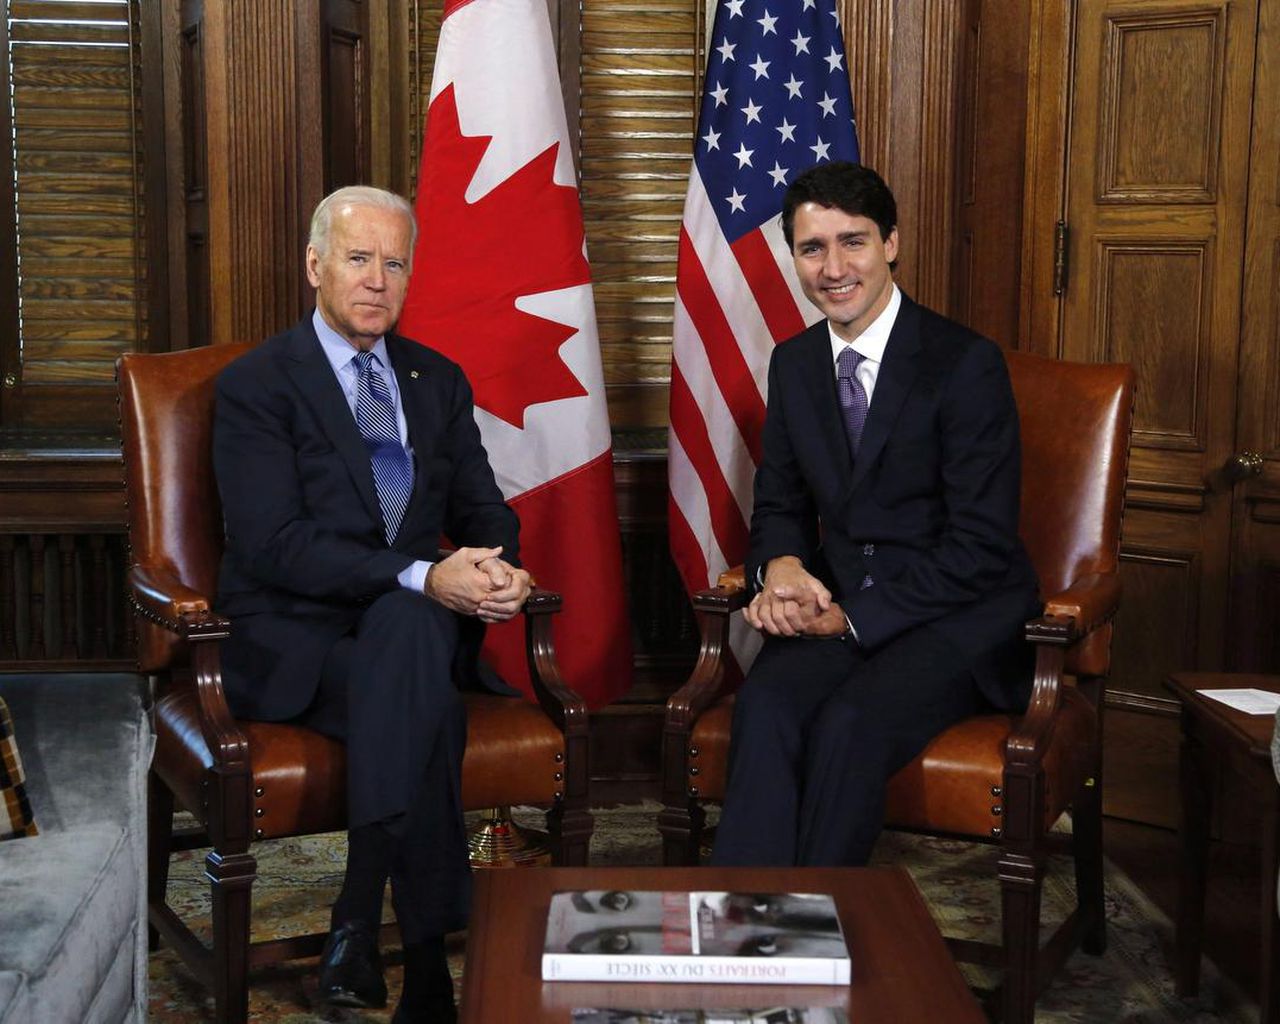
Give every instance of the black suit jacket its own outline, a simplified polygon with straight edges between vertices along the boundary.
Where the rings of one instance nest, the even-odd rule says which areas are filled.
[[[1019,658],[1021,623],[1038,612],[1036,577],[1018,537],[1020,455],[1017,413],[1003,355],[994,343],[904,297],[879,371],[856,462],[851,457],[840,411],[826,320],[776,347],[770,363],[762,461],[756,478],[747,579],[774,557],[794,554],[829,586],[852,622],[863,647],[873,651],[914,627],[932,623],[971,660],[980,689],[997,706],[1025,705],[1027,679],[1009,668]],[[869,572],[875,585],[859,586]]]
[[[506,559],[518,565],[518,523],[496,484],[473,417],[472,393],[460,367],[436,352],[393,334],[386,338],[415,460],[415,487],[393,546],[386,545],[369,456],[345,397],[308,316],[289,331],[271,338],[229,366],[217,382],[213,448],[226,533],[218,586],[218,609],[233,620],[232,636],[224,646],[224,674],[229,699],[236,714],[272,721],[300,714],[312,700],[326,653],[336,639],[350,631],[365,607],[378,596],[400,586],[396,576],[416,559],[436,560],[442,535],[459,545],[503,546]],[[465,619],[464,648],[474,657],[481,631],[477,620]]]

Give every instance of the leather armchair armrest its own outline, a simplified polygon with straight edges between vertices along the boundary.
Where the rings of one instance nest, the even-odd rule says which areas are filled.
[[[1067,650],[1085,640],[1111,620],[1119,605],[1121,586],[1118,573],[1092,573],[1075,581],[1064,591],[1047,599],[1044,614],[1026,624],[1026,638],[1036,645],[1035,679],[1027,712],[1006,741],[1006,758],[1009,763],[1033,767],[1039,763],[1050,744],[1060,703]]]
[[[1027,638],[1033,642],[1068,643],[1075,642],[1111,620],[1118,608],[1122,589],[1118,572],[1090,574],[1072,582],[1068,589],[1050,597],[1046,602],[1043,615],[1027,624]]]
[[[229,633],[229,621],[213,612],[207,596],[185,585],[168,568],[140,565],[130,567],[127,579],[131,600],[148,620],[188,640],[220,639]]]

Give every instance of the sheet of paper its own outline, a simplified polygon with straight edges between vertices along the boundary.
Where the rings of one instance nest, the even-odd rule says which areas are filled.
[[[1240,688],[1238,689],[1203,689],[1196,691],[1200,695],[1216,700],[1242,712],[1253,715],[1274,715],[1280,706],[1280,694],[1253,688]]]

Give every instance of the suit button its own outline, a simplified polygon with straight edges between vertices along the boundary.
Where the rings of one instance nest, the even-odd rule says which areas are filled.
[[[870,557],[874,555],[875,551],[875,545],[872,543],[865,543],[863,549],[863,555],[866,557]]]

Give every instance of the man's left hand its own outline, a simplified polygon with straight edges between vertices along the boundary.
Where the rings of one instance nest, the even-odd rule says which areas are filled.
[[[528,596],[530,589],[530,576],[526,570],[514,567],[495,555],[477,564],[477,568],[488,576],[490,589],[478,606],[476,615],[484,622],[491,623],[507,621],[519,612]]]

